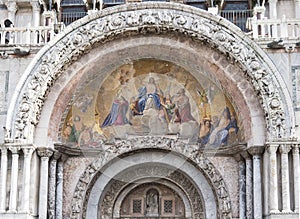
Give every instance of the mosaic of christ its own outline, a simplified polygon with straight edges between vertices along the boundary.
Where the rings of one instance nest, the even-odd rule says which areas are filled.
[[[187,139],[191,142],[195,142],[202,146],[226,146],[241,141],[241,129],[235,112],[230,102],[221,89],[204,76],[197,80],[188,72],[182,68],[170,62],[148,59],[133,62],[122,66],[113,72],[103,81],[93,80],[77,97],[69,111],[62,128],[62,141],[75,147],[97,147],[105,142],[112,141],[117,138],[124,138],[137,135],[141,136],[146,135],[157,136],[174,135]]]

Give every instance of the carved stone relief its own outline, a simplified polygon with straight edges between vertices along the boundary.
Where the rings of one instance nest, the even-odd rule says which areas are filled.
[[[229,195],[224,180],[218,171],[210,161],[206,158],[204,154],[199,152],[197,148],[180,139],[174,139],[163,137],[154,137],[149,136],[145,137],[137,137],[125,140],[116,141],[112,148],[116,148],[116,150],[107,150],[102,152],[86,169],[79,179],[74,194],[72,202],[72,209],[71,218],[81,218],[85,199],[93,178],[97,176],[102,167],[114,158],[124,153],[126,153],[140,149],[160,149],[177,153],[182,154],[187,158],[191,159],[204,173],[204,174],[216,192],[219,208],[219,214],[224,218],[231,218],[231,205]],[[119,181],[118,188],[125,184],[123,181]],[[171,173],[169,178],[175,179],[176,177]],[[111,194],[105,202],[109,202],[109,199],[115,194]],[[188,183],[185,179],[180,183],[184,184]],[[130,174],[126,177],[133,177]],[[192,190],[187,193],[194,193]],[[102,148],[107,148],[104,144]],[[197,208],[194,213],[198,212]],[[181,177],[175,180],[178,181]]]
[[[225,54],[233,61],[239,62],[245,72],[245,75],[252,84],[262,102],[262,105],[265,112],[270,139],[290,136],[290,120],[293,125],[293,117],[294,116],[285,114],[285,106],[290,107],[290,103],[286,103],[281,92],[278,88],[280,85],[276,78],[279,74],[274,67],[261,56],[261,51],[245,39],[239,34],[235,34],[230,28],[230,24],[216,21],[206,13],[191,9],[183,5],[180,5],[180,11],[177,5],[168,3],[169,4],[157,3],[153,4],[149,3],[147,4],[135,5],[134,8],[121,7],[118,11],[111,10],[94,16],[79,25],[72,30],[68,29],[58,42],[48,49],[32,69],[29,81],[24,86],[15,107],[16,109],[14,121],[15,121],[14,127],[7,127],[12,129],[13,139],[30,139],[33,132],[34,127],[39,121],[42,108],[48,93],[56,80],[70,64],[74,62],[91,49],[96,44],[100,44],[127,35],[142,35],[148,33],[163,34],[172,32],[183,34],[196,40],[204,41],[213,47]]]

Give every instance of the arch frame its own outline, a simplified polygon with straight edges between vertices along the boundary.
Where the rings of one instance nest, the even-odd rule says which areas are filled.
[[[100,195],[99,193],[92,190],[103,191],[102,184],[105,180],[108,183],[115,175],[115,171],[111,170],[105,174],[101,174],[100,177],[103,176],[100,181],[98,174],[100,173],[104,173],[107,168],[111,168],[112,161],[116,160],[123,162],[116,165],[121,169],[132,162],[126,161],[126,157],[130,158],[131,154],[145,151],[149,152],[156,151],[166,154],[163,158],[159,156],[159,160],[163,163],[172,160],[180,161],[172,164],[174,169],[175,167],[179,169],[186,164],[190,166],[185,168],[183,172],[193,172],[194,176],[189,178],[197,177],[196,175],[202,176],[202,179],[194,180],[195,183],[205,183],[207,188],[201,192],[210,190],[215,198],[217,205],[217,214],[222,218],[230,218],[232,217],[230,196],[229,195],[226,184],[222,176],[206,156],[206,155],[198,150],[198,145],[192,145],[186,141],[178,138],[174,139],[162,136],[162,137],[145,136],[143,137],[135,137],[116,141],[114,145],[115,150],[111,151],[107,150],[99,153],[95,159],[89,164],[81,175],[77,183],[72,200],[72,207],[71,218],[81,218],[85,207],[86,201],[90,202],[89,206],[95,206],[89,209],[93,208],[99,203]],[[212,207],[208,206],[204,203],[206,209],[212,209]],[[169,160],[165,158],[168,156],[173,158]],[[144,156],[150,159],[154,156]],[[212,196],[207,193],[207,198]],[[120,187],[122,187],[124,183],[120,183]],[[86,197],[90,194],[94,194],[90,197]],[[201,191],[199,184],[197,184],[198,188]],[[89,210],[87,206],[87,215]],[[206,199],[204,195],[202,199]]]
[[[7,114],[5,142],[14,142],[33,143],[35,128],[39,122],[45,100],[55,81],[63,74],[65,69],[90,50],[94,46],[127,35],[144,35],[149,33],[162,34],[169,32],[180,33],[188,36],[195,40],[204,41],[225,55],[233,62],[238,62],[243,70],[247,79],[252,85],[261,101],[265,116],[268,141],[290,137],[294,135],[295,121],[291,97],[282,77],[275,66],[262,49],[252,41],[238,28],[221,17],[211,15],[207,12],[184,5],[173,3],[136,3],[123,5],[92,14],[70,25],[51,42],[42,49],[32,61],[21,78],[13,95]]]

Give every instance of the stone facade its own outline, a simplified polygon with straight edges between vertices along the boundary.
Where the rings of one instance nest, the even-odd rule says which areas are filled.
[[[29,51],[25,44],[21,47],[0,44],[0,123],[4,128],[0,133],[1,154],[0,185],[0,218],[113,218],[142,216],[147,217],[179,216],[186,218],[299,218],[299,212],[299,102],[300,53],[298,44],[293,41],[284,48],[264,48],[228,21],[204,11],[176,3],[133,3],[107,9],[92,14],[70,25],[42,47],[35,43]],[[211,142],[206,143],[190,134],[194,130],[190,124],[198,124],[201,129],[200,120],[189,122],[180,121],[180,131],[174,132],[169,131],[177,123],[168,121],[168,132],[142,132],[140,128],[133,134],[127,130],[131,121],[109,127],[120,135],[111,136],[100,123],[98,115],[109,112],[109,106],[99,101],[95,103],[101,111],[90,111],[86,109],[89,99],[81,94],[88,89],[92,81],[97,81],[99,92],[115,85],[110,79],[120,67],[148,59],[173,63],[171,70],[164,72],[157,65],[150,68],[152,72],[131,74],[139,76],[156,73],[177,81],[185,90],[190,102],[196,101],[190,108],[199,110],[201,118],[205,104],[210,104],[211,112],[219,110],[214,108],[211,92],[203,96],[207,90],[198,90],[197,99],[191,91],[200,83],[203,88],[218,86],[224,93],[224,99],[215,98],[215,102],[223,101],[232,114],[236,114],[237,125],[231,124],[240,135],[233,142],[231,138],[216,145]],[[82,111],[89,112],[96,124],[89,124],[94,133],[102,136],[81,146],[80,141],[64,141],[64,132],[71,118],[75,125],[70,130],[76,131],[75,106],[79,97],[84,98]],[[40,3],[33,1],[22,4],[3,1],[0,5],[0,20],[5,15],[20,27],[33,18],[31,26],[39,26]],[[118,88],[122,87],[123,103],[127,101],[124,97],[130,81],[120,77]],[[279,0],[279,16],[292,7],[292,2],[285,3]],[[208,79],[213,85],[206,86],[203,78]],[[83,130],[77,137],[84,139]],[[182,67],[188,74],[180,74]],[[173,115],[183,115],[174,110]],[[0,34],[4,38],[4,27]],[[267,11],[272,12],[272,4]],[[155,124],[154,129],[162,128]]]

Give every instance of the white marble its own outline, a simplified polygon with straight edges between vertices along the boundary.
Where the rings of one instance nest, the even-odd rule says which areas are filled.
[[[253,157],[253,199],[254,203],[253,210],[253,214],[255,219],[261,219],[262,217],[262,191],[261,172],[261,155],[259,154],[254,154]]]
[[[19,166],[19,153],[18,155],[19,148],[17,147],[10,147],[9,149],[11,150],[12,154],[12,159],[11,178],[11,186],[10,193],[9,208],[9,212],[14,213],[18,212],[17,211],[17,202],[18,184]]]
[[[29,213],[30,195],[30,180],[31,174],[30,176],[31,170],[31,160],[34,149],[33,147],[30,147],[26,148],[22,148],[24,155],[23,175],[23,194],[21,200],[22,198],[22,211],[25,213]]]
[[[278,148],[279,145],[269,145],[267,149],[269,154],[269,164],[270,169],[269,182],[269,199],[270,209],[270,213],[277,213],[279,212],[278,207],[278,188],[277,184],[278,180],[277,171],[277,161],[276,152]]]
[[[297,145],[293,145],[292,154],[293,152],[293,162],[294,180],[294,199],[295,207],[294,211],[297,212],[299,212],[299,195],[300,191],[299,190],[300,186],[299,181],[300,174],[299,161],[299,146]]]
[[[6,192],[7,168],[7,149],[6,147],[2,147],[1,150],[1,169],[0,178],[1,182],[0,197],[0,212],[5,212],[6,204]]]
[[[281,173],[282,191],[282,212],[287,213],[287,212],[291,212],[290,201],[290,194],[289,175],[289,171],[288,152],[291,150],[290,145],[283,144],[285,145],[280,145],[281,161]]]
[[[38,151],[39,156],[41,157],[40,170],[40,179],[39,198],[39,219],[47,219],[47,215],[48,193],[48,182],[49,162],[49,157],[51,157],[53,153],[53,151],[48,149],[49,148],[39,148]]]
[[[63,217],[63,197],[63,172],[64,166],[63,168],[64,163],[61,159],[57,164],[57,170],[56,187],[56,205],[55,218],[58,219],[62,219]]]

